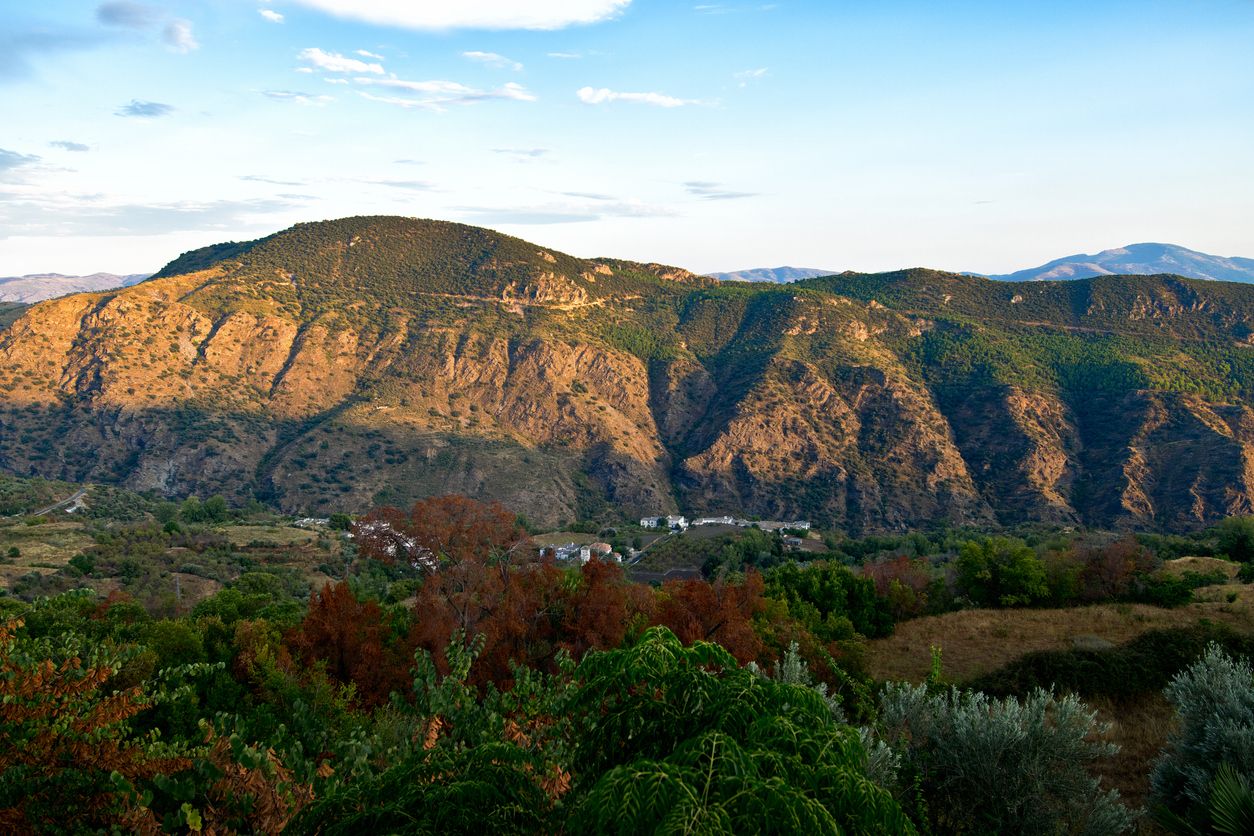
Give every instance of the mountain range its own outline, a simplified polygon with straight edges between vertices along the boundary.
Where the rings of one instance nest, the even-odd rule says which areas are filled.
[[[12,473],[119,484],[172,496],[258,497],[289,511],[324,514],[450,492],[498,500],[540,524],[684,511],[802,518],[855,533],[904,529],[922,524],[1007,525],[1031,521],[1179,531],[1254,508],[1254,287],[1160,275],[1010,283],[930,270],[826,276],[783,285],[730,283],[657,264],[573,257],[481,228],[396,217],[359,217],[296,226],[256,241],[227,243],[183,254],[149,280],[128,288],[62,297],[25,308],[0,337],[0,467]]]
[[[1200,279],[1254,283],[1254,259],[1214,256],[1170,244],[1142,243],[1103,251],[1093,255],[1080,254],[1057,259],[1040,266],[990,278],[1006,281],[1030,281],[1074,279],[1108,275],[1140,275],[1171,274]]]
[[[801,268],[784,266],[773,268],[756,268],[732,272],[719,272],[706,274],[721,281],[765,282],[778,283],[785,283],[832,274],[838,271],[810,268]]]
[[[133,285],[146,279],[150,274],[139,274],[119,275],[108,273],[98,273],[82,276],[72,276],[53,273],[45,273],[10,277],[0,277],[0,302],[29,304],[72,293],[101,291]]]

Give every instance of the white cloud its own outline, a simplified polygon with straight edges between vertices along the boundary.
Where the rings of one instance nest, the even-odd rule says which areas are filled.
[[[283,14],[269,9],[259,9],[258,12],[263,18],[271,22],[280,24],[284,22],[285,18]]]
[[[374,24],[424,30],[477,29],[499,30],[505,29],[554,30],[568,26],[594,23],[614,18],[627,9],[631,0],[473,0],[459,0],[455,2],[417,2],[413,0],[294,0],[302,5],[345,18],[364,21]]]
[[[355,54],[368,58],[372,58],[380,61],[384,60],[384,56],[363,49],[355,50]]]
[[[510,100],[530,102],[535,101],[537,97],[520,84],[511,82],[493,90],[484,90],[471,87],[458,82],[443,80],[414,81],[395,78],[380,79],[364,77],[358,77],[353,80],[362,85],[382,87],[403,92],[407,97],[377,95],[363,91],[360,95],[371,100],[407,108],[419,108],[441,112],[450,106],[471,104],[491,100]]]
[[[703,200],[731,200],[755,197],[758,193],[735,191],[727,189],[721,183],[710,181],[689,181],[682,184],[687,192]]]
[[[471,60],[482,63],[495,68],[502,69],[511,69],[515,71],[520,71],[524,68],[522,64],[498,53],[475,51],[467,51],[462,53],[462,56]]]
[[[601,88],[583,87],[577,91],[576,95],[584,104],[597,105],[620,101],[645,104],[661,107],[672,108],[688,105],[699,104],[697,100],[687,100],[656,92],[624,92]]]
[[[559,52],[547,52],[547,57],[558,59],[573,60],[581,59],[583,56],[577,53]]]
[[[262,94],[273,99],[292,102],[304,105],[322,106],[335,99],[329,95],[313,95],[295,91],[279,90],[265,90]]]
[[[767,75],[769,68],[764,67],[736,72],[733,77],[738,81],[740,87],[746,87],[749,83],[759,80]]]
[[[380,75],[384,75],[384,70],[381,64],[375,63],[369,63],[334,53],[326,52],[318,48],[307,48],[298,53],[298,58],[318,68],[328,72],[339,72],[370,73]]]
[[[183,20],[176,20],[171,22],[164,28],[162,37],[166,44],[177,52],[186,53],[193,51],[200,47],[193,34],[190,22]]]

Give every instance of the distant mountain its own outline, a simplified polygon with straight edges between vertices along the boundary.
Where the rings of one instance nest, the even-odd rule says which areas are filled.
[[[1121,248],[1106,250],[1094,255],[1081,254],[1057,259],[1041,266],[1008,274],[988,276],[993,279],[1007,281],[1069,280],[1107,275],[1146,275],[1171,274],[1200,279],[1254,283],[1254,258],[1228,258],[1210,255],[1174,245],[1154,243],[1140,243]]]
[[[100,291],[131,286],[147,278],[152,274],[139,274],[119,275],[108,273],[96,273],[84,276],[70,276],[53,273],[47,273],[10,277],[0,277],[0,302],[34,303],[72,293]]]
[[[735,281],[785,283],[834,274],[838,271],[822,269],[784,266],[775,268],[755,268],[732,272],[722,272],[706,274],[721,281]]]

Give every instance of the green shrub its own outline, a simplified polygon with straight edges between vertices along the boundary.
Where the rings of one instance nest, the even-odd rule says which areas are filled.
[[[997,700],[980,693],[954,689],[936,694],[923,685],[890,684],[881,697],[880,734],[902,759],[901,780],[916,783],[937,833],[995,833],[1040,834],[1075,833],[1114,834],[1130,830],[1134,816],[1119,802],[1118,791],[1103,791],[1085,766],[1114,752],[1115,746],[1094,741],[1105,730],[1094,720],[1096,715],[1074,696],[1058,697],[1039,689],[1020,701],[1012,698]]]
[[[1248,659],[1233,659],[1218,644],[1211,644],[1201,659],[1174,678],[1163,693],[1177,711],[1179,727],[1171,736],[1151,775],[1152,796],[1172,812],[1186,814],[1206,807],[1210,799],[1212,785],[1220,765],[1226,763],[1245,776],[1254,776],[1254,672]]]
[[[966,542],[961,546],[957,563],[957,583],[962,592],[978,605],[989,607],[1025,606],[1048,597],[1049,591],[1044,564],[1032,549],[1021,540],[1001,537],[992,537]]]
[[[1254,516],[1230,517],[1219,524],[1218,550],[1233,560],[1244,563],[1254,562]]]

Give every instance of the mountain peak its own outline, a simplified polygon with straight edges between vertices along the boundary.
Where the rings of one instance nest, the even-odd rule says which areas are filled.
[[[1093,254],[1078,254],[1054,260],[1040,266],[1007,274],[988,276],[996,280],[1017,281],[1067,280],[1107,275],[1141,275],[1172,274],[1192,278],[1223,281],[1254,282],[1254,259],[1214,256],[1177,245],[1153,242],[1144,242],[1106,250]]]

